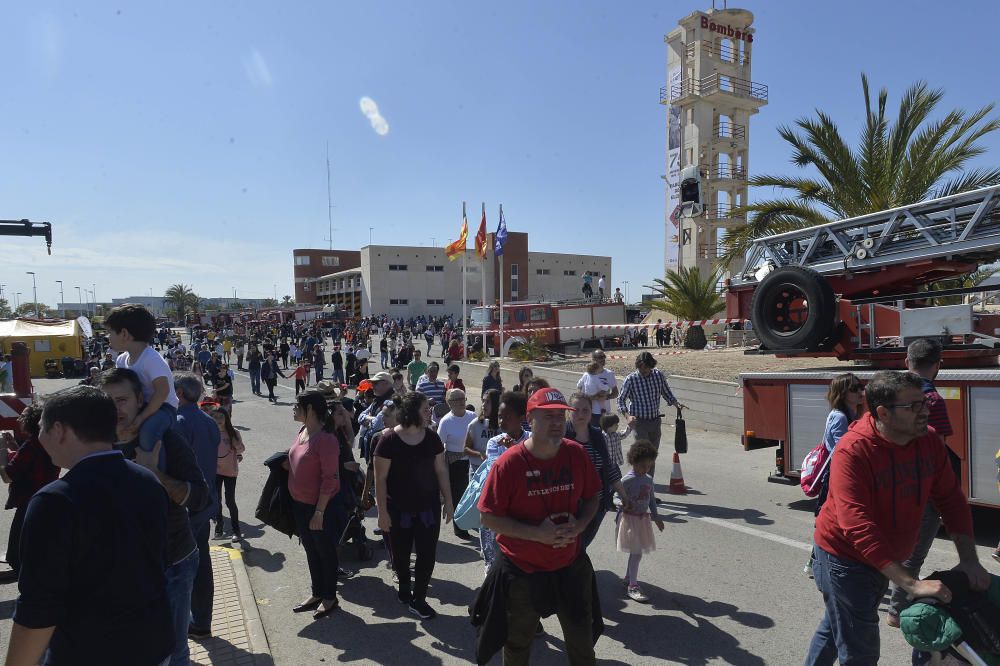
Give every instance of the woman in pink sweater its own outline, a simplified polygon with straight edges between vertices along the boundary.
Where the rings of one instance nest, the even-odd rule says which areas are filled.
[[[235,490],[238,473],[238,465],[242,460],[242,455],[245,449],[240,433],[232,425],[230,414],[225,408],[218,406],[210,409],[209,413],[218,426],[220,433],[216,480],[216,491],[220,499],[219,510],[216,518],[215,535],[217,539],[224,536],[224,520],[221,500],[224,496],[226,506],[229,510],[232,530],[232,538],[233,542],[242,540],[235,494]]]
[[[311,579],[312,593],[310,598],[293,608],[294,612],[314,611],[313,619],[325,617],[338,608],[336,588],[339,565],[337,549],[340,532],[347,519],[339,503],[330,501],[340,488],[339,467],[339,442],[334,432],[333,414],[328,409],[324,396],[317,392],[306,392],[297,396],[293,411],[294,419],[303,424],[288,452],[289,475],[288,488],[292,499],[298,534],[305,550]]]

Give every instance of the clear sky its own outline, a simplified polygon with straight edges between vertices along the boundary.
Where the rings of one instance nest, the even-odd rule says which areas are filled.
[[[665,110],[657,101],[667,70],[664,37],[684,14],[711,7],[711,1],[514,0],[504,3],[413,1],[353,2],[39,2],[8,5],[0,51],[0,219],[47,220],[54,224],[53,255],[47,257],[40,239],[1,238],[0,284],[31,301],[31,269],[37,272],[40,302],[54,305],[63,279],[68,301],[76,301],[74,286],[96,285],[97,299],[162,292],[170,283],[189,283],[202,296],[265,297],[292,293],[291,249],[328,246],[325,146],[330,143],[335,247],[354,249],[368,243],[370,226],[376,243],[440,245],[457,236],[462,200],[468,201],[473,234],[484,201],[492,231],[502,202],[509,229],[530,232],[533,250],[612,255],[614,287],[630,281],[630,296],[663,270]],[[905,87],[921,78],[947,91],[942,109],[976,107],[997,100],[1000,80],[986,27],[1000,24],[1000,2],[750,0],[732,4],[756,13],[753,78],[770,86],[770,101],[751,122],[750,172],[789,173],[788,150],[774,130],[817,107],[828,111],[853,138],[861,116],[860,72],[890,90],[892,107]],[[1000,161],[1000,136],[992,137],[981,165]]]

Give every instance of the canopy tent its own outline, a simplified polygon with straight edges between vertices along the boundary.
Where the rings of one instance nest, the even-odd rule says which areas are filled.
[[[11,353],[11,345],[16,342],[24,342],[29,350],[29,367],[32,378],[45,376],[45,360],[54,359],[61,362],[64,357],[71,357],[75,359],[83,359],[83,332],[77,320],[52,320],[14,319],[0,321],[0,352],[7,354]]]

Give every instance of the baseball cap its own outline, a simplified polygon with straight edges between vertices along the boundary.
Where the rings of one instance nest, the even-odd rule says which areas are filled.
[[[559,409],[571,411],[575,411],[568,403],[566,399],[560,391],[552,388],[541,388],[533,393],[529,399],[527,405],[527,411],[529,414],[536,409]]]
[[[380,381],[384,381],[393,382],[392,377],[389,372],[382,371],[375,374],[375,375],[370,378],[372,383]]]

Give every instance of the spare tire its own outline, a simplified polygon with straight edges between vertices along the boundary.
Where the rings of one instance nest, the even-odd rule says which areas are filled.
[[[769,273],[755,290],[751,306],[751,317],[754,331],[765,348],[772,350],[793,349],[816,350],[822,342],[830,336],[835,326],[836,300],[832,289],[827,281],[814,270],[797,266],[784,266]]]

